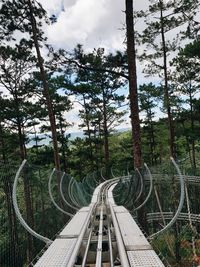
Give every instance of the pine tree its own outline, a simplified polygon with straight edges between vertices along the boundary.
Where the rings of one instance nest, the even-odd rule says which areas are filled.
[[[173,64],[176,68],[172,76],[172,80],[176,88],[175,90],[188,98],[184,101],[189,104],[189,111],[190,125],[191,131],[185,133],[188,143],[188,147],[191,143],[192,150],[191,148],[192,154],[192,164],[195,170],[196,168],[195,143],[196,136],[195,131],[197,134],[197,130],[195,126],[194,106],[193,108],[194,102],[195,94],[199,92],[199,78],[200,66],[197,59],[200,58],[199,48],[200,48],[200,41],[194,41],[194,42],[185,46],[185,48],[181,49],[179,53],[175,59],[173,59]],[[187,121],[189,116],[186,116]],[[190,148],[189,151],[190,154]]]
[[[140,126],[139,113],[138,101],[137,82],[136,61],[135,38],[134,22],[133,15],[133,0],[126,0],[126,25],[127,47],[128,66],[129,80],[129,91],[130,109],[130,113],[132,129],[133,145],[134,163],[134,167],[137,168],[141,168],[142,164],[141,140]]]
[[[61,161],[63,169],[64,167],[65,172],[69,172],[67,165],[67,158],[66,153],[68,149],[68,137],[70,137],[66,135],[66,128],[72,125],[66,120],[67,113],[72,107],[72,105],[67,95],[63,95],[59,90],[65,86],[65,81],[64,81],[62,76],[55,76],[54,72],[48,74],[47,78],[49,86],[49,91],[51,99],[54,114],[56,123],[57,139],[59,146],[59,151],[61,152],[62,156]],[[40,98],[41,117],[42,115],[43,117],[42,121],[43,120],[48,120],[48,113],[46,112],[46,108],[45,102],[43,98]],[[42,90],[41,85],[40,75],[37,73],[34,74],[35,79],[34,81],[34,85],[38,93]],[[41,128],[42,132],[50,132],[51,128],[45,123]],[[52,136],[48,137],[52,138]]]
[[[12,0],[8,0],[3,3],[0,12],[0,20],[1,24],[0,33],[0,38],[3,40],[10,40],[14,39],[13,35],[17,29],[19,31],[22,33],[28,33],[30,37],[28,41],[30,47],[35,47],[36,51],[38,64],[40,71],[41,78],[43,86],[43,94],[46,102],[51,128],[53,142],[54,152],[54,160],[56,169],[60,170],[60,164],[58,147],[57,142],[56,127],[54,114],[52,105],[47,81],[46,72],[44,68],[44,59],[42,58],[40,49],[41,43],[45,41],[45,39],[43,36],[43,31],[41,30],[42,24],[44,20],[47,22],[46,12],[38,2],[29,0],[20,0],[16,1]]]
[[[153,120],[155,116],[155,107],[157,107],[157,104],[159,100],[160,92],[160,88],[151,83],[149,84],[144,84],[139,86],[139,95],[140,111],[146,112],[145,113],[145,117],[142,121],[143,125],[144,124],[143,128],[143,132],[147,132],[146,133],[147,136],[146,141],[149,147],[150,153],[149,152],[147,156],[148,162],[150,158],[150,160],[151,166],[157,163],[156,141],[156,136],[154,127],[154,123],[155,124]]]
[[[149,61],[146,65],[145,72],[151,75],[157,75],[164,80],[163,89],[164,87],[164,106],[166,109],[168,119],[169,137],[170,155],[175,157],[174,130],[173,122],[170,99],[169,84],[169,78],[168,74],[169,70],[169,66],[168,59],[169,53],[175,51],[177,48],[178,41],[176,37],[173,40],[169,41],[166,36],[176,28],[184,24],[185,22],[183,18],[180,14],[175,12],[176,5],[176,1],[169,1],[165,2],[164,0],[152,0],[149,6],[149,10],[145,13],[146,23],[146,28],[141,36],[142,43],[147,45],[147,48],[141,57],[142,60]],[[144,11],[141,12],[144,14]]]
[[[4,99],[5,104],[4,115],[4,122],[11,131],[17,132],[20,155],[21,160],[26,159],[26,148],[25,144],[26,140],[25,135],[25,128],[31,126],[31,122],[34,116],[35,105],[31,102],[31,98],[33,95],[32,88],[29,87],[28,78],[26,77],[28,72],[34,67],[35,63],[35,59],[32,55],[31,51],[26,48],[26,41],[22,40],[18,46],[17,44],[14,48],[7,46],[6,47],[2,46],[0,48],[0,83],[4,88],[7,92],[7,98]],[[34,222],[31,198],[30,195],[30,186],[29,181],[25,176],[23,177],[26,208],[27,220],[30,226],[33,226]],[[30,261],[33,256],[33,242],[32,237],[28,236],[28,260]]]
[[[86,90],[88,93],[87,99],[83,97],[85,112],[85,121],[87,125],[88,130],[88,134],[90,134],[91,126],[94,131],[95,125],[99,124],[99,134],[103,136],[104,144],[104,159],[106,171],[106,175],[109,175],[110,158],[109,145],[109,135],[113,128],[115,126],[121,123],[121,120],[124,114],[124,111],[116,111],[123,103],[124,99],[124,95],[118,95],[117,90],[124,85],[125,81],[119,78],[119,76],[113,73],[107,73],[103,72],[97,73],[93,71],[85,70],[79,70],[77,77],[77,83],[78,87],[81,84],[85,86],[79,87],[79,91],[87,89]],[[95,50],[91,53],[83,55],[85,62],[89,62],[90,66],[94,69],[105,69],[109,63],[110,59],[115,57],[110,55],[105,55],[104,49],[100,48]],[[86,91],[82,91],[82,95],[83,93]]]

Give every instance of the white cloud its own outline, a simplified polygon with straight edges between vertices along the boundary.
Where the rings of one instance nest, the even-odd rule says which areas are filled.
[[[64,1],[60,0],[39,0],[39,1],[42,5],[45,10],[50,14],[53,15],[51,14],[56,14],[61,11],[62,7],[62,2]]]
[[[47,26],[45,30],[49,43],[58,48],[63,48],[71,50],[79,43],[83,44],[85,49],[87,50],[99,47],[103,47],[107,50],[124,50],[125,48],[124,44],[125,36],[125,12],[124,14],[125,6],[125,0],[38,0],[40,2],[50,15],[55,14],[57,17],[57,21],[55,24]],[[140,0],[134,1],[134,10],[146,9],[148,5],[148,2],[144,0]],[[141,29],[145,26],[138,22],[135,27]]]
[[[78,0],[74,1],[70,0],[66,0],[63,2],[64,6],[64,10],[61,11],[62,7],[62,1],[49,0],[51,1],[44,0],[40,0],[41,3],[50,14],[57,14],[57,23],[47,26],[47,30],[46,32],[50,43],[58,48],[62,47],[63,48],[72,49],[78,43],[84,44],[86,48],[91,48],[102,46],[104,46],[110,49],[118,49],[122,48],[124,36],[124,32],[119,29],[123,27],[124,17],[124,1],[118,0],[100,0],[96,1],[92,0]]]
[[[46,10],[48,11],[49,15],[55,14],[57,17],[57,21],[55,24],[47,26],[45,31],[48,38],[48,42],[58,49],[61,48],[71,50],[79,43],[83,44],[85,50],[87,51],[99,47],[103,47],[108,51],[125,50],[124,39],[125,41],[125,12],[124,14],[125,6],[125,0],[39,0]],[[74,123],[74,127],[70,127],[68,131],[80,131],[78,124],[80,124],[80,119],[78,116],[78,112],[81,106],[76,103],[73,97],[74,109],[66,113],[66,120],[69,122]],[[144,0],[134,0],[134,10],[146,9],[148,5],[148,1]],[[138,62],[138,83],[144,83],[145,79],[142,73],[142,64]],[[121,127],[126,127],[131,122],[127,114],[125,121]],[[138,22],[136,24],[136,29],[142,30],[144,27],[144,23]]]
[[[1,85],[0,86],[0,95],[2,93],[4,96],[9,94],[9,93],[5,87]]]

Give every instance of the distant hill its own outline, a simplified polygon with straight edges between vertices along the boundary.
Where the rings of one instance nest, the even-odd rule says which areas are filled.
[[[43,140],[38,141],[38,145],[42,146],[43,145],[47,145],[48,147],[49,143],[50,145],[51,139],[48,135],[42,134],[38,134],[37,137]],[[66,135],[70,134],[69,140],[73,140],[77,138],[77,137],[82,138],[84,138],[84,132],[73,132],[71,133],[66,133]],[[35,135],[31,134],[29,136],[29,140],[31,140],[27,143],[26,147],[29,148],[33,147],[35,145],[34,136]],[[120,128],[122,129],[118,129],[117,128],[116,133],[125,132],[131,129],[129,128]]]
[[[51,143],[51,139],[48,135],[42,134],[38,134],[37,137],[41,139],[43,139],[38,142],[38,145],[49,145],[50,141]],[[66,135],[70,134],[70,135],[69,139],[72,140],[76,139],[77,137],[82,138],[84,138],[84,133],[82,132],[73,132],[71,133],[66,133]],[[27,145],[27,148],[33,147],[35,144],[34,135],[30,134],[32,135],[29,135],[29,140],[30,140]]]

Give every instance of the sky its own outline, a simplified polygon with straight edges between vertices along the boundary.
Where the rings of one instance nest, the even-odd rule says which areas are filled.
[[[125,15],[123,11],[125,10],[125,0],[38,0],[48,12],[50,15],[55,14],[57,17],[57,23],[48,27],[46,32],[50,43],[54,44],[55,47],[59,48],[61,47],[71,49],[78,43],[83,44],[86,49],[91,49],[95,47],[103,46],[109,50],[120,50],[125,48],[123,43],[125,38],[124,24],[125,20]],[[140,9],[144,8],[147,1],[143,0],[135,0],[135,9]]]
[[[42,5],[50,16],[54,14],[57,18],[57,22],[53,25],[45,26],[44,30],[48,38],[48,42],[57,49],[62,48],[69,50],[72,50],[78,43],[82,44],[86,51],[91,51],[93,48],[104,47],[106,51],[113,52],[117,50],[125,51],[125,46],[124,42],[125,38],[125,16],[124,12],[125,8],[125,0],[38,0]],[[73,122],[73,127],[68,129],[68,132],[73,131],[80,131],[78,125],[80,121],[77,116],[80,106],[75,102],[73,97],[71,98],[74,103],[74,108],[66,114],[66,118],[69,122]],[[142,9],[147,8],[147,0],[135,0],[135,9],[139,10]],[[142,83],[146,80],[142,72],[142,68],[138,63],[138,82]],[[125,128],[130,127],[130,123],[129,114],[127,114],[125,122],[118,127],[121,128]],[[136,24],[136,27],[141,28],[141,25]],[[125,95],[127,95],[129,91],[125,90]]]
[[[69,51],[74,49],[77,44],[82,44],[85,51],[91,51],[95,48],[102,47],[109,52],[113,52],[117,50],[125,51],[126,47],[124,42],[125,40],[125,0],[38,0],[47,12],[49,17],[54,14],[57,18],[57,22],[51,25],[45,24],[43,29],[48,40],[48,43],[52,45],[55,49],[63,48]],[[69,128],[67,132],[75,132],[80,131],[79,124],[81,123],[77,113],[81,107],[75,100],[75,96],[69,96],[74,104],[74,108],[65,115],[67,121],[73,124],[73,127]],[[142,72],[144,66],[141,62],[137,62],[137,72],[138,84],[153,82],[158,84],[160,81],[155,78],[146,78]],[[146,10],[148,7],[148,0],[134,0],[134,10]],[[129,114],[127,114],[125,122],[118,127],[121,128],[125,128],[130,127],[130,121]],[[144,27],[144,22],[136,21],[135,29],[139,31],[142,31]],[[124,88],[124,95],[128,97],[128,89]],[[45,57],[46,51],[42,50],[43,57]],[[136,48],[141,52],[142,48],[141,46]],[[159,110],[156,115],[160,115]],[[18,34],[14,37],[18,38]]]

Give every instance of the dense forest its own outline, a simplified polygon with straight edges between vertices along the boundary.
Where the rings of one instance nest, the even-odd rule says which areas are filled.
[[[27,266],[43,246],[25,232],[17,221],[12,204],[12,186],[16,171],[24,158],[31,166],[20,185],[19,192],[20,206],[29,225],[46,235],[52,237],[60,230],[66,220],[51,205],[46,187],[50,170],[55,167],[57,171],[63,171],[78,181],[94,173],[102,173],[108,179],[113,171],[117,174],[124,174],[137,168],[142,169],[144,162],[154,169],[166,172],[170,155],[178,162],[181,170],[186,174],[198,176],[200,172],[200,97],[199,77],[200,67],[200,23],[199,18],[200,0],[149,0],[148,10],[135,10],[131,0],[125,0],[124,22],[125,47],[124,51],[110,51],[103,47],[96,47],[89,52],[82,44],[78,44],[70,50],[58,49],[48,42],[45,33],[45,25],[53,25],[58,22],[56,15],[48,14],[37,0],[1,0],[0,19],[0,186],[0,266]],[[69,129],[73,129],[73,123],[68,121],[68,113],[73,111],[78,104],[79,129],[83,132],[83,137],[71,138]],[[193,212],[199,214],[198,204],[199,186],[189,188],[192,198]],[[141,210],[138,220],[143,227],[145,210]],[[149,82],[139,84],[137,78],[140,74]],[[180,258],[172,253],[180,266],[192,266],[180,264]],[[51,140],[49,144],[41,144],[44,138]],[[142,73],[138,74],[137,66],[142,67]],[[167,256],[166,247],[161,252]],[[179,227],[184,240],[184,231]],[[152,199],[150,210],[154,204]]]

